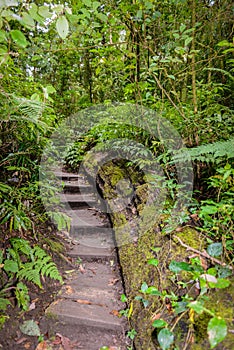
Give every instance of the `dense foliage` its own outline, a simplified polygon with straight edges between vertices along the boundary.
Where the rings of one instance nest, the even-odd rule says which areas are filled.
[[[222,243],[222,253],[229,263],[233,263],[234,238],[233,233],[234,208],[233,125],[233,22],[233,5],[231,1],[183,0],[148,0],[114,1],[69,0],[63,3],[56,1],[29,1],[5,0],[0,3],[0,155],[0,235],[1,239],[0,262],[0,309],[6,309],[8,301],[5,291],[14,286],[18,304],[26,310],[28,305],[26,281],[31,281],[41,287],[40,274],[61,280],[52,262],[45,268],[44,262],[50,260],[46,252],[37,246],[38,236],[50,235],[43,225],[48,219],[41,202],[39,174],[40,158],[50,136],[60,121],[89,106],[114,102],[137,103],[156,111],[171,122],[181,136],[189,152],[179,151],[173,159],[173,163],[189,155],[193,162],[195,180],[192,207],[180,221],[184,224],[189,221],[192,215],[201,230],[206,233],[211,242]],[[67,166],[73,169],[77,168],[85,152],[97,144],[120,137],[139,141],[150,149],[164,166],[167,187],[171,197],[167,210],[173,205],[173,194],[176,189],[176,178],[169,173],[173,166],[171,157],[151,134],[142,132],[139,128],[128,130],[118,124],[107,124],[93,128],[72,145],[66,158]],[[144,158],[140,148],[135,153],[139,152],[139,161],[134,165],[140,169]],[[35,275],[30,275],[22,268],[27,264],[34,269]],[[61,225],[61,218],[58,214],[57,219],[61,228],[66,221]],[[50,187],[51,195],[56,190]],[[118,149],[118,142],[112,145]]]

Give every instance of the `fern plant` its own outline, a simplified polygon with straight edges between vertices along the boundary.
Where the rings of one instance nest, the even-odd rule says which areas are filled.
[[[170,163],[179,162],[185,162],[190,160],[204,162],[213,162],[217,164],[221,162],[224,158],[229,159],[234,157],[233,151],[234,147],[234,139],[233,137],[225,141],[218,141],[218,142],[201,145],[190,149],[182,149],[174,154],[173,161]]]
[[[41,277],[46,276],[59,281],[62,282],[62,278],[58,271],[57,267],[50,256],[43,249],[38,246],[31,248],[28,241],[20,238],[12,238],[10,241],[13,249],[8,249],[13,259],[15,258],[18,265],[18,269],[16,274],[19,280],[25,279],[24,280],[30,281],[42,288]],[[22,254],[27,258],[27,262],[23,262],[21,258]],[[11,253],[14,252],[14,254]]]
[[[31,247],[27,240],[19,238],[14,238],[10,239],[11,246],[7,250],[5,259],[3,253],[1,250],[0,259],[0,267],[4,270],[8,277],[8,283],[1,288],[0,293],[0,309],[5,310],[10,303],[6,297],[8,289],[15,289],[15,296],[19,306],[26,310],[28,306],[29,300],[28,289],[24,282],[32,282],[40,288],[42,288],[42,280],[44,277],[48,277],[52,279],[57,280],[62,283],[62,278],[55,264],[50,256],[46,252],[46,251],[38,246]],[[12,286],[10,281],[14,281]]]

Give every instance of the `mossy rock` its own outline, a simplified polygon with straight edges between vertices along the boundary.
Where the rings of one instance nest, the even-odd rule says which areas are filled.
[[[165,291],[172,292],[183,295],[183,287],[178,292],[178,286],[175,281],[175,275],[169,270],[169,265],[172,260],[181,261],[189,261],[189,257],[193,254],[180,244],[176,236],[186,245],[199,251],[203,251],[206,245],[206,239],[202,234],[189,227],[185,227],[179,232],[169,235],[163,234],[160,229],[162,216],[158,218],[152,228],[144,231],[144,225],[141,229],[141,235],[137,234],[139,231],[139,227],[134,227],[136,214],[130,215],[126,208],[119,212],[115,212],[111,214],[112,222],[115,228],[116,240],[119,246],[119,258],[122,270],[129,306],[132,310],[130,320],[130,326],[137,331],[137,335],[134,340],[136,350],[159,350],[160,348],[156,341],[157,331],[152,326],[152,321],[155,317],[159,317],[167,321],[170,326],[175,323],[176,316],[167,303],[159,297],[155,296],[146,296],[149,303],[148,307],[144,308],[143,303],[135,298],[137,296],[146,297],[141,292],[141,286],[144,281],[149,286],[154,286],[160,291]],[[183,349],[187,336],[191,333],[192,343],[186,348],[193,350],[210,349],[207,334],[207,325],[211,316],[204,313],[194,318],[194,324],[190,323],[188,312],[179,319],[174,330],[175,338],[175,344],[171,348]],[[233,310],[234,288],[230,286],[229,288],[222,290],[210,290],[206,307],[222,317],[227,321],[229,327],[233,327],[231,323],[233,319]],[[105,197],[108,199],[118,181],[126,176],[125,170],[116,170],[114,165],[109,165],[101,169],[99,175],[105,185],[102,188]],[[144,204],[147,200],[147,185],[141,182],[136,185],[137,203],[137,209],[144,210]],[[220,350],[229,350],[233,348],[234,341],[233,334],[229,333],[223,342],[214,349]],[[192,278],[188,271],[178,274],[179,278],[186,282]],[[153,258],[158,259],[159,263],[157,267],[147,264],[147,261]],[[135,237],[132,237],[132,232],[135,228]],[[155,247],[160,249],[155,251]]]

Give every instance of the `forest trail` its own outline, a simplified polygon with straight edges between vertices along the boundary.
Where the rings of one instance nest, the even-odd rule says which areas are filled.
[[[69,338],[73,345],[72,349],[97,350],[104,346],[109,347],[114,350],[122,350],[126,349],[125,333],[126,329],[126,325],[123,318],[118,317],[118,310],[123,309],[124,305],[120,300],[123,289],[120,271],[115,246],[113,231],[110,226],[109,222],[98,209],[98,201],[93,194],[94,192],[92,186],[87,182],[83,176],[62,172],[55,175],[63,182],[64,188],[60,199],[64,203],[65,213],[71,217],[71,231],[70,235],[73,242],[73,247],[68,254],[77,261],[77,269],[71,272],[65,282],[55,300],[47,309],[46,314],[45,323],[50,332],[62,334],[65,337]]]

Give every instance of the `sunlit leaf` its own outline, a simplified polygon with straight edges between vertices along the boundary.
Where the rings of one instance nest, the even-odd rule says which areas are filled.
[[[159,262],[158,259],[149,259],[147,262],[149,265],[158,266]]]
[[[20,30],[12,30],[10,33],[11,36],[13,41],[20,47],[24,48],[27,47],[28,43],[25,36],[24,35]]]
[[[167,324],[167,322],[161,319],[157,319],[159,320],[155,320],[152,325],[153,327],[157,328],[161,328],[166,326]]]
[[[188,307],[192,309],[199,314],[201,314],[204,310],[204,308],[202,304],[198,301],[194,301],[190,303],[189,302]]]
[[[157,288],[153,286],[150,286],[150,287],[146,289],[145,293],[151,295],[156,295],[160,296],[161,295],[161,291],[160,293]]]
[[[211,346],[211,350],[212,349],[218,344],[226,337],[227,333],[227,326],[225,320],[215,317],[209,321],[207,329],[209,340]]]
[[[65,16],[62,16],[58,18],[56,22],[56,28],[59,35],[62,39],[65,39],[67,37],[69,30],[69,25],[67,20]]]

